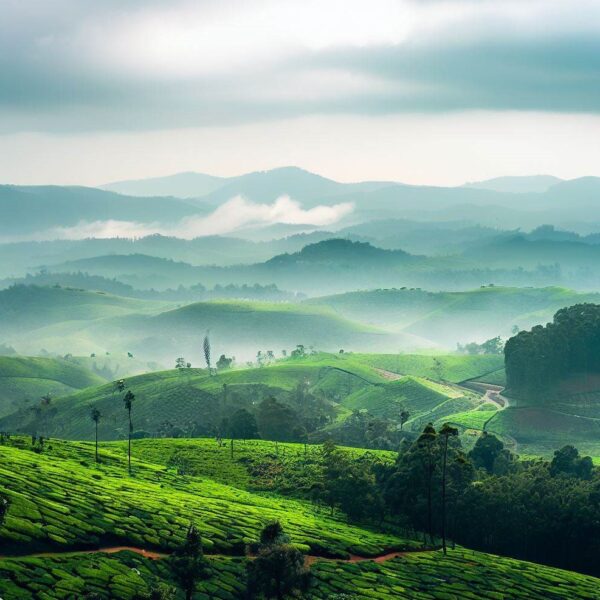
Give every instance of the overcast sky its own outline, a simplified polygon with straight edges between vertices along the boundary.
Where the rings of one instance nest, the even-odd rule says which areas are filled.
[[[600,0],[275,0],[271,1],[103,0],[0,0],[0,182],[96,184],[190,170],[226,175],[293,164],[340,180],[385,179],[417,183],[454,184],[506,174],[549,173],[566,178],[600,174]]]

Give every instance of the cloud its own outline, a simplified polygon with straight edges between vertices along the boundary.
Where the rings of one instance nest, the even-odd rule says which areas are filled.
[[[444,112],[464,109],[529,110],[600,113],[600,3],[594,0],[332,0],[324,3],[316,0],[205,1],[111,0],[100,2],[89,0],[10,0],[4,5],[0,31],[0,132],[41,131],[144,130],[243,123],[316,114],[348,114],[371,115],[420,111]]]
[[[354,206],[350,203],[342,203],[330,206],[320,205],[307,210],[303,209],[299,203],[286,196],[279,197],[273,204],[258,204],[250,202],[241,196],[236,196],[206,216],[196,216],[186,217],[177,223],[169,225],[112,220],[89,222],[81,222],[71,227],[59,227],[36,233],[31,239],[39,240],[102,238],[122,237],[135,238],[155,234],[189,239],[206,236],[228,234],[250,227],[278,224],[303,225],[315,227],[333,225],[352,212]]]

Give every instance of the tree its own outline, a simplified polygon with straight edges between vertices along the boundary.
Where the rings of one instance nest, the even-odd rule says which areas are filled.
[[[441,529],[442,533],[442,548],[445,556],[447,552],[446,543],[446,480],[447,466],[448,444],[448,440],[450,436],[458,436],[458,429],[449,425],[448,423],[445,423],[439,432],[440,437],[444,439],[442,474],[442,525]]]
[[[3,524],[10,506],[10,501],[6,496],[0,495],[0,527]]]
[[[421,458],[425,474],[425,478],[427,494],[427,525],[430,542],[433,546],[434,541],[433,532],[433,513],[432,498],[433,476],[436,465],[435,457],[437,434],[435,429],[432,423],[428,423],[417,440],[416,444],[421,453]]]
[[[125,407],[128,413],[129,428],[128,429],[128,471],[131,476],[131,442],[133,430],[132,419],[132,406],[135,399],[135,395],[129,389],[123,399]]]
[[[193,524],[190,524],[187,532],[185,541],[172,555],[170,561],[171,570],[175,579],[183,589],[186,600],[191,600],[193,596],[198,581],[209,576],[209,569],[203,554],[202,541],[200,534]]]
[[[217,369],[220,370],[230,369],[233,362],[233,358],[229,358],[224,355],[226,354],[222,354],[219,358],[216,364]]]
[[[203,344],[203,348],[205,360],[209,374],[212,374],[211,363],[211,346],[209,336],[209,332],[207,332],[204,338]]]
[[[496,461],[501,455],[504,449],[504,444],[494,435],[485,431],[478,439],[473,448],[469,454],[475,468],[483,468],[490,474],[494,472],[494,466]]]
[[[231,438],[244,440],[249,439],[256,439],[259,437],[257,423],[256,419],[252,413],[242,408],[233,413],[230,418],[228,423],[229,429],[229,434]]]
[[[99,462],[98,455],[98,428],[99,422],[101,418],[101,414],[100,410],[96,407],[91,410],[90,416],[95,425],[95,462],[97,463]]]
[[[309,572],[305,565],[304,557],[300,551],[289,543],[289,539],[277,521],[266,526],[261,533],[261,538],[257,555],[254,561],[248,563],[248,584],[250,595],[255,597],[261,593],[266,599],[273,599],[282,600],[287,596],[303,591],[307,587],[309,579]]]
[[[176,360],[175,368],[179,370],[186,368],[186,362],[184,357],[178,357]]]
[[[409,417],[410,419],[410,414],[408,410],[404,409],[402,409],[400,413],[400,429],[402,432],[404,424],[408,421]]]
[[[586,480],[591,479],[594,467],[590,456],[580,457],[579,452],[573,445],[567,445],[554,452],[553,460],[551,461],[549,469],[552,476],[564,475]]]
[[[302,433],[298,423],[298,415],[292,408],[287,405],[280,402],[273,397],[269,397],[262,401],[258,408],[258,425],[260,436],[264,439],[275,441],[294,441],[300,437]]]

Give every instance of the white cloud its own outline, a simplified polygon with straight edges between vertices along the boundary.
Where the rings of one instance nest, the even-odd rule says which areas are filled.
[[[116,237],[134,238],[155,234],[159,234],[187,239],[212,235],[229,234],[251,226],[265,226],[275,224],[286,224],[316,226],[332,225],[353,211],[352,203],[342,203],[330,206],[320,205],[305,211],[299,203],[286,196],[279,197],[273,204],[258,204],[250,202],[241,196],[236,196],[208,215],[187,217],[175,224],[165,225],[158,223],[147,223],[113,220],[82,222],[70,227],[59,227],[40,232],[30,237],[37,240],[59,239],[111,238]]]

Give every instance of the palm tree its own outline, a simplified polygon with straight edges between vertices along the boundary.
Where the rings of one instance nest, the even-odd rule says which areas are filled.
[[[98,457],[98,425],[101,418],[101,413],[98,408],[94,407],[91,411],[90,416],[92,420],[95,424],[95,462],[97,463],[99,462]]]
[[[458,429],[453,427],[447,423],[445,423],[439,432],[439,436],[444,439],[442,475],[442,545],[444,556],[447,552],[446,543],[446,470],[447,462],[448,440],[449,436],[458,436]]]
[[[128,471],[131,476],[131,440],[133,429],[131,414],[132,412],[132,405],[135,398],[134,394],[129,389],[125,395],[123,399],[125,407],[128,412],[129,427],[128,432]]]

